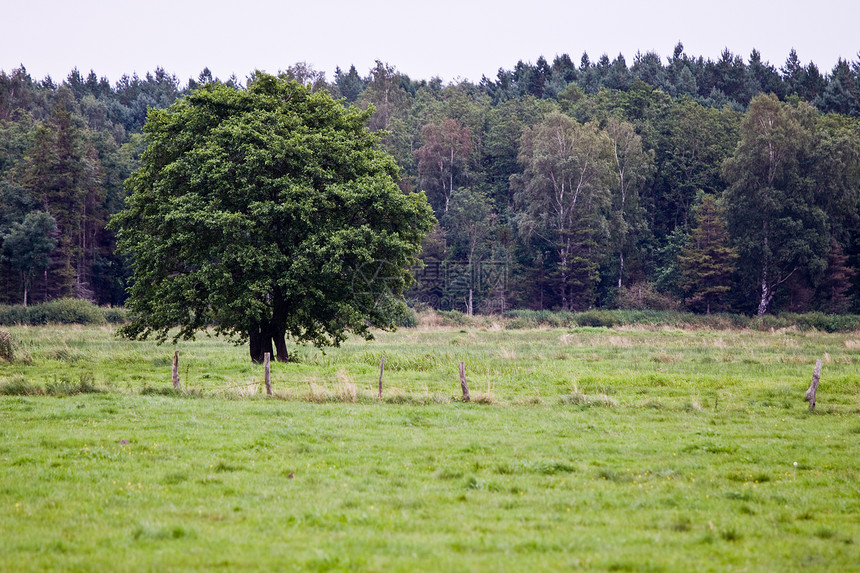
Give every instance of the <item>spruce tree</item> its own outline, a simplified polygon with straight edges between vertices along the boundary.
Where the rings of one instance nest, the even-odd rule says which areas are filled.
[[[725,295],[730,289],[732,275],[735,269],[735,262],[738,255],[729,245],[729,239],[723,215],[713,195],[704,195],[695,217],[695,226],[692,230],[690,241],[679,257],[682,269],[682,287],[687,294],[686,302],[689,308],[709,314],[713,310],[720,310],[724,308]]]
[[[842,313],[847,311],[851,302],[850,291],[852,287],[852,282],[857,273],[848,263],[848,256],[844,254],[842,247],[835,239],[831,237],[831,247],[828,257],[828,266],[823,279],[818,289],[821,310],[832,313]]]

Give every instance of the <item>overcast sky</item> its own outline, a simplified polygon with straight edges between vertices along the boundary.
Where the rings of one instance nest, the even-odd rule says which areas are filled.
[[[336,65],[347,71],[351,63],[365,76],[378,58],[414,79],[442,78],[446,83],[462,78],[478,82],[483,75],[493,78],[500,67],[511,70],[518,60],[534,62],[543,54],[550,62],[557,54],[568,53],[577,64],[584,50],[595,60],[605,53],[613,59],[621,52],[631,66],[636,52],[654,51],[666,60],[680,40],[687,54],[717,60],[725,47],[747,60],[753,47],[779,69],[793,46],[804,64],[814,61],[823,72],[829,72],[838,59],[860,60],[860,3],[856,0],[781,1],[761,0],[680,1],[676,0],[609,0],[588,2],[540,0],[432,0],[428,1],[260,0],[8,0],[0,11],[0,69],[8,72],[22,64],[36,80],[49,75],[56,81],[63,80],[75,66],[85,75],[92,70],[114,83],[122,74],[144,74],[159,66],[176,75],[182,84],[206,67],[223,80],[234,74],[242,81],[255,69],[275,73],[303,60],[332,79]]]

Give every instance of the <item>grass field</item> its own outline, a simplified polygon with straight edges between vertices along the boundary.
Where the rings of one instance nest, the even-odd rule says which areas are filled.
[[[245,348],[208,338],[178,345],[183,391],[171,391],[170,372],[174,347],[117,340],[109,327],[10,327],[21,361],[0,367],[0,453],[0,571],[159,571],[174,570],[449,571],[596,570],[619,571],[860,571],[860,334],[612,329],[504,330],[488,322],[484,328],[420,328],[380,334],[375,342],[351,341],[338,350],[298,350],[296,363],[272,365],[275,400],[262,394],[262,368],[248,363]],[[825,361],[815,414],[803,399],[816,358]],[[464,360],[474,402],[461,403],[457,362]],[[375,399],[381,356],[386,356],[384,400]]]

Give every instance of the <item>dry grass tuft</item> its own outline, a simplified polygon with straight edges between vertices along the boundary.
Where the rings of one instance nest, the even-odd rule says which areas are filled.
[[[497,403],[493,390],[494,386],[492,381],[487,380],[487,388],[485,392],[476,392],[471,398],[473,402],[481,404],[492,405]]]
[[[471,397],[471,401],[475,403],[488,405],[492,405],[497,403],[494,394],[490,391],[486,392],[477,392]]]
[[[242,398],[246,398],[254,396],[258,394],[260,387],[259,383],[255,382],[250,382],[243,385],[239,385],[234,387],[230,389],[236,397]]]
[[[663,363],[671,363],[680,362],[683,360],[683,356],[679,353],[680,354],[671,354],[664,352],[659,353],[661,354],[657,354],[652,357],[652,362]]]
[[[423,312],[418,314],[418,328],[432,329],[442,326],[442,317],[437,313],[433,311]]]
[[[343,402],[348,402],[352,403],[356,402],[358,393],[356,385],[351,376],[343,369],[339,369],[336,374],[337,386],[335,393],[337,400]]]
[[[308,391],[303,397],[308,401],[319,403],[326,402],[329,398],[329,392],[324,384],[319,384],[314,381],[309,381],[309,387]]]
[[[610,336],[606,338],[608,345],[615,347],[624,347],[622,348],[632,347],[633,343],[631,339],[627,337],[617,336]]]
[[[702,405],[696,400],[690,400],[684,404],[684,410],[694,412],[699,412],[703,410]]]
[[[572,334],[564,334],[559,337],[559,344],[566,346],[579,345],[579,336]]]
[[[13,341],[10,332],[6,330],[0,329],[0,361],[4,361],[11,364],[14,360]]]
[[[500,347],[499,354],[501,358],[508,360],[516,360],[516,354],[514,350],[510,350],[504,347]]]
[[[383,400],[387,403],[400,404],[410,401],[406,393],[401,389],[397,387],[391,387],[384,390],[383,396]]]
[[[600,407],[614,407],[618,406],[618,401],[604,393],[600,393],[592,395],[588,395],[579,389],[575,382],[569,395],[562,398],[562,403],[576,405]]]
[[[589,397],[589,405],[597,406],[602,407],[618,407],[618,401],[614,398],[603,393],[599,393]]]
[[[357,400],[357,388],[355,384],[351,382],[346,382],[338,387],[336,393],[337,399],[342,402],[346,402],[355,403]]]

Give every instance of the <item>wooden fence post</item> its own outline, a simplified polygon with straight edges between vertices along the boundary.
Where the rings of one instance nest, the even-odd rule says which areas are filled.
[[[172,381],[174,389],[179,389],[180,387],[179,373],[178,362],[178,351],[175,351],[174,354],[172,368]]]
[[[271,383],[270,368],[270,363],[271,353],[267,352],[263,354],[264,356],[265,383],[267,395],[272,395]]]
[[[806,393],[805,398],[809,403],[809,411],[813,412],[816,402],[816,394],[820,378],[822,364],[822,360],[818,359],[816,363],[814,370],[811,384]]]
[[[459,365],[459,371],[461,384],[461,388],[463,393],[463,400],[466,402],[470,402],[470,395],[465,373],[465,362],[460,360]]]
[[[381,362],[380,367],[380,371],[378,387],[378,399],[382,400],[383,381],[383,377],[385,361],[385,356],[383,356]]]

